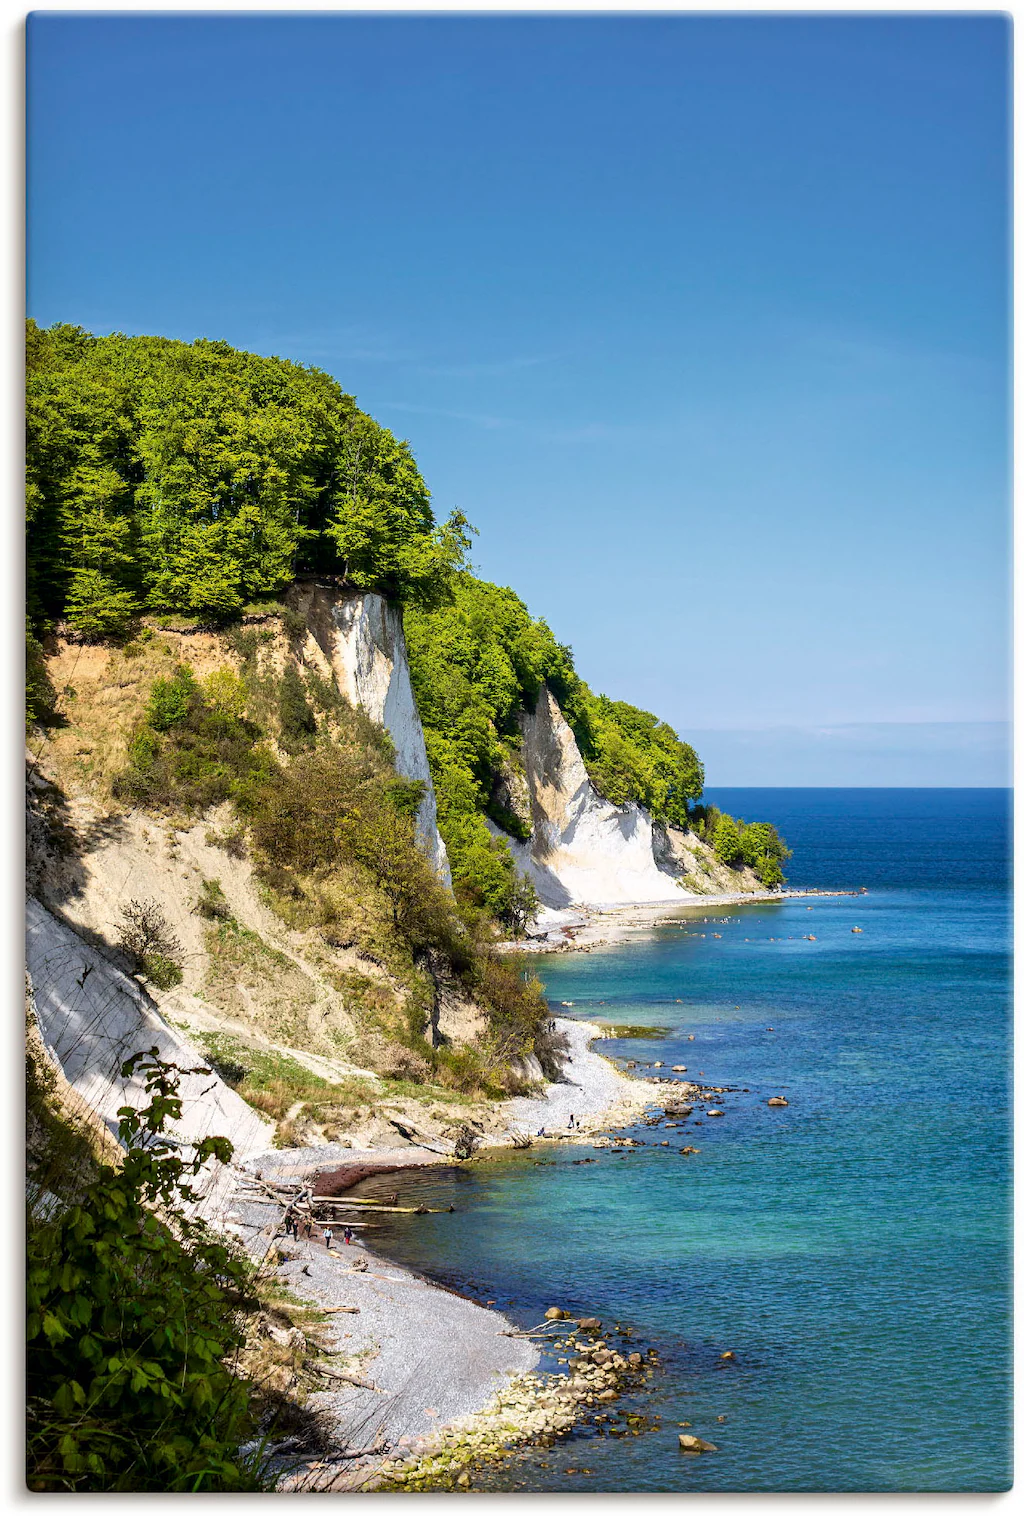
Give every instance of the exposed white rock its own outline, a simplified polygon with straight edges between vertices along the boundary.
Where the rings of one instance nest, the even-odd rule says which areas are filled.
[[[185,1070],[180,1077],[181,1118],[168,1126],[168,1134],[181,1144],[193,1145],[207,1136],[226,1136],[233,1144],[237,1161],[269,1149],[272,1127],[215,1074],[186,1072],[205,1066],[204,1057],[162,1019],[155,1005],[136,982],[125,975],[35,899],[28,898],[26,912],[27,962],[35,1011],[46,1050],[62,1070],[71,1088],[117,1136],[119,1107],[129,1105],[139,1108],[149,1103],[142,1078],[123,1079],[119,1068],[132,1054],[156,1047],[159,1056]],[[208,1180],[218,1190],[217,1165],[207,1168]]]
[[[438,831],[436,803],[420,720],[411,685],[401,611],[376,593],[345,594],[317,585],[300,585],[292,592],[298,609],[305,617],[310,630],[331,665],[342,693],[388,731],[394,744],[396,769],[403,777],[425,782],[426,790],[416,818],[421,842],[441,878],[450,888],[451,878],[445,846]]]
[[[532,880],[542,903],[556,908],[576,904],[610,905],[678,901],[686,896],[673,874],[659,868],[655,858],[653,824],[648,813],[635,802],[619,807],[600,796],[590,780],[573,733],[551,692],[543,687],[534,710],[521,717],[523,761],[532,799],[533,836],[528,844],[508,839],[519,866]]]

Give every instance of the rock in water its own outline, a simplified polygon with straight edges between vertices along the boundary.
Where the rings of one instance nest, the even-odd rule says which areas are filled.
[[[717,1109],[710,1109],[707,1113],[708,1117],[720,1117],[724,1115],[724,1111]]]
[[[680,1450],[688,1454],[698,1454],[706,1452],[715,1452],[719,1450],[716,1445],[689,1433],[680,1433],[678,1438]]]
[[[567,1314],[560,1308],[552,1306],[545,1311],[545,1320],[554,1321],[564,1319],[568,1319]]]
[[[768,1106],[779,1107],[789,1106],[787,1098],[775,1096],[777,1097],[770,1097],[767,1102]]]
[[[583,1317],[578,1320],[577,1325],[581,1330],[590,1331],[600,1331],[601,1323],[599,1319],[594,1317]]]

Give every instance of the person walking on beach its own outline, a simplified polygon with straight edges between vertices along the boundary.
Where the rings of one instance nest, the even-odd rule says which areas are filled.
[[[347,1246],[352,1243],[353,1235],[352,1227],[346,1226],[344,1229],[344,1240]]]
[[[325,1244],[328,1251],[331,1249],[333,1238],[333,1231],[331,1227],[326,1227],[323,1233]]]
[[[569,1113],[568,1128],[571,1130],[575,1128],[575,1117],[573,1113]]]

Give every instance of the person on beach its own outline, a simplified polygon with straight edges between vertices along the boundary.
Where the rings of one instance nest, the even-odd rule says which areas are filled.
[[[327,1250],[331,1249],[333,1238],[333,1231],[331,1227],[325,1227],[323,1234],[325,1243]]]
[[[346,1226],[344,1229],[344,1240],[346,1245],[350,1245],[352,1243],[353,1235],[352,1227]]]
[[[537,1134],[538,1138],[546,1136],[545,1126],[543,1126],[538,1130]]]
[[[573,1113],[570,1113],[568,1120],[568,1128],[572,1131],[575,1127],[575,1118]]]

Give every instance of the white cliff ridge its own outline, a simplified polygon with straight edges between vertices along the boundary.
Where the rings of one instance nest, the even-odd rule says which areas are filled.
[[[376,593],[341,594],[318,585],[298,584],[288,597],[305,620],[313,637],[330,664],[342,693],[388,731],[394,745],[396,770],[404,777],[425,783],[426,787],[417,815],[417,830],[423,847],[443,881],[450,887],[451,878],[445,845],[438,831],[436,802],[420,720],[411,685],[401,611]]]
[[[62,1071],[75,1094],[117,1135],[119,1109],[127,1104],[139,1109],[150,1101],[140,1075],[125,1079],[119,1070],[131,1055],[153,1048],[160,1058],[178,1065],[181,1117],[170,1122],[167,1135],[184,1147],[193,1147],[209,1135],[228,1136],[239,1160],[268,1149],[273,1127],[205,1064],[204,1056],[164,1020],[153,1000],[142,988],[31,896],[26,905],[26,946],[31,1002],[46,1051]],[[204,1170],[196,1185],[209,1196],[227,1181],[219,1163]]]
[[[760,882],[749,867],[731,868],[719,862],[711,848],[691,831],[657,824],[643,806],[632,802],[619,807],[600,795],[591,781],[573,733],[552,693],[544,686],[533,712],[524,712],[519,721],[522,738],[521,758],[529,799],[532,835],[528,843],[506,838],[521,871],[534,883],[541,905],[557,910],[575,906],[606,907],[692,902],[705,896],[759,893]]]
[[[619,807],[599,795],[589,777],[573,733],[551,692],[543,687],[534,710],[521,717],[523,763],[531,794],[533,836],[528,844],[508,839],[520,868],[532,880],[542,903],[556,908],[574,904],[613,905],[678,901],[683,894],[674,874],[660,869],[656,860],[654,826],[648,813],[635,802]]]

